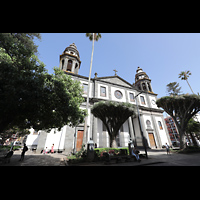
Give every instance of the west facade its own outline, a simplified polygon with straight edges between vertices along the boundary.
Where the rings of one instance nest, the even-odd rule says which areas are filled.
[[[72,79],[80,81],[83,87],[84,92],[83,97],[85,97],[85,101],[81,106],[82,110],[86,108],[86,101],[88,84],[90,84],[89,99],[89,113],[87,125],[88,128],[87,141],[92,138],[99,148],[104,147],[109,147],[109,136],[107,131],[101,120],[93,116],[91,112],[91,108],[96,102],[103,101],[108,101],[127,102],[136,105],[136,96],[138,105],[141,122],[141,126],[140,128],[138,116],[134,117],[130,117],[122,126],[116,139],[118,147],[127,147],[130,139],[138,146],[142,146],[141,128],[143,131],[147,147],[152,148],[160,148],[167,143],[171,145],[171,142],[163,116],[163,111],[157,107],[156,102],[157,98],[157,94],[154,93],[151,84],[151,80],[148,75],[144,72],[142,68],[138,67],[136,71],[135,79],[135,83],[131,84],[115,73],[115,76],[110,76],[98,77],[98,73],[95,73],[95,77],[90,79],[90,83],[88,83],[88,77],[83,76],[78,74],[81,63],[79,53],[75,44],[74,43],[67,47],[60,57],[60,63],[59,67],[65,72],[66,76],[71,76]],[[49,133],[42,131],[38,131],[37,148],[38,152],[47,147],[49,150],[53,143],[55,150],[60,150],[66,152],[66,153],[79,151],[83,142],[84,124],[79,124],[78,126],[73,128],[65,125],[60,131],[54,129]]]

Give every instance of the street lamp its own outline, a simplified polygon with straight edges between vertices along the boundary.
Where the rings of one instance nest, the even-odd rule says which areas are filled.
[[[141,121],[140,116],[139,109],[137,101],[137,98],[135,98],[143,92],[141,92],[139,93],[134,97],[136,100],[136,104],[138,115],[139,121],[139,125],[142,137],[142,140],[145,152],[146,158],[148,159],[147,151],[146,146],[145,140],[143,132],[143,129],[141,125]]]
[[[93,33],[93,38],[92,53],[91,57],[90,68],[88,82],[87,95],[86,106],[86,110],[88,113],[89,115],[89,108],[88,110],[89,104],[89,100],[90,86],[91,74],[92,68],[93,56],[94,48],[94,44],[95,38],[94,40],[95,33]],[[87,124],[88,118],[87,114],[85,118],[84,131],[84,136],[83,140],[85,139],[86,144],[88,140],[88,131]]]

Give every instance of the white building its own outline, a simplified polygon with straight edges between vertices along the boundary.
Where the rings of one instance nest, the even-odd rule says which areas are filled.
[[[146,142],[147,146],[150,148],[161,148],[166,143],[171,144],[169,136],[163,116],[163,111],[157,107],[156,102],[157,98],[157,94],[154,93],[151,84],[151,80],[147,74],[139,67],[136,70],[134,85],[128,82],[116,74],[112,76],[97,77],[97,73],[95,73],[95,77],[91,79],[90,83],[89,100],[88,132],[88,141],[91,137],[98,147],[109,147],[109,137],[106,129],[101,120],[96,118],[91,114],[90,109],[97,101],[108,100],[122,102],[127,102],[136,105],[135,96],[142,91],[137,98],[141,120],[141,124]],[[54,144],[54,149],[62,150],[66,152],[76,151],[80,150],[83,140],[84,124],[79,124],[75,129],[65,125],[60,132],[53,128],[49,134],[45,131],[39,131],[37,145],[37,151],[39,152],[46,147],[51,148],[52,144]],[[75,44],[74,43],[67,47],[60,57],[60,63],[59,67],[65,72],[67,76],[70,75],[75,80],[79,80],[83,86],[84,92],[83,97],[85,97],[85,102],[80,106],[84,109],[86,106],[86,102],[88,82],[88,77],[83,76],[78,74],[81,63],[79,53]],[[142,146],[142,139],[139,125],[138,116],[134,117],[131,117],[124,123],[119,132],[117,139],[118,147],[127,147],[129,139],[131,138],[137,146]],[[30,136],[28,136],[27,141],[28,141]]]

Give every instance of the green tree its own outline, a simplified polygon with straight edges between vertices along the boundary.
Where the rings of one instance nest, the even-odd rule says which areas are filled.
[[[2,146],[3,145],[7,139],[12,138],[13,134],[17,134],[17,137],[22,137],[26,135],[26,134],[30,134],[30,131],[27,129],[21,129],[15,126],[16,127],[11,128],[7,130],[3,133],[0,133],[0,138],[1,138],[0,142]]]
[[[34,118],[33,123],[34,121],[34,127],[37,127],[37,129],[42,129],[61,128],[65,125],[69,125],[74,126],[78,124],[83,122],[87,111],[81,109],[80,106],[84,101],[84,98],[82,97],[83,91],[82,87],[79,81],[72,80],[71,76],[67,76],[63,71],[58,68],[54,68],[55,75],[48,75],[43,86],[43,91],[42,96],[44,96],[43,100],[42,100],[41,104],[38,104],[38,109],[35,116],[37,116],[38,111],[40,112],[39,116]]]
[[[100,33],[86,33],[86,37],[89,37],[89,40],[92,41],[93,41],[93,38],[96,42],[97,41],[102,37]],[[94,35],[93,36],[93,34],[94,34]]]
[[[181,80],[186,80],[188,85],[189,85],[190,88],[193,94],[194,94],[194,93],[188,81],[188,79],[191,74],[191,73],[188,69],[188,71],[183,72],[185,71],[181,71],[181,73],[180,73],[178,78],[181,78]]]
[[[193,95],[187,95],[183,94],[185,95],[170,96],[166,96],[161,98],[156,101],[158,107],[162,107],[166,113],[168,113],[174,120],[177,126],[179,132],[180,138],[180,148],[183,149],[185,144],[185,133],[188,122],[192,117],[200,111],[200,96],[192,94]]]
[[[197,120],[196,122],[192,117],[188,122],[186,129],[186,133],[189,133],[191,138],[194,145],[194,146],[198,146],[197,142],[193,134],[196,133],[194,134],[198,134],[200,131],[200,124]]]
[[[67,124],[75,125],[76,123],[84,121],[85,111],[80,110],[79,106],[83,102],[82,93],[82,89],[78,82],[74,81],[68,76],[66,76],[60,69],[54,68],[55,74],[53,75],[48,74],[44,64],[37,57],[37,47],[34,43],[34,38],[41,39],[40,34],[34,33],[0,33],[0,112],[0,133],[1,133],[15,126],[22,129],[32,127],[36,129],[41,129],[60,128]]]
[[[181,90],[180,92],[181,88],[180,86],[179,88],[179,83],[175,82],[170,82],[172,83],[167,84],[167,91],[169,95],[177,95],[181,93]]]
[[[90,83],[91,77],[92,65],[93,61],[94,45],[94,41],[97,41],[102,37],[100,33],[86,33],[86,37],[89,37],[89,40],[93,42],[92,45],[92,49],[91,60],[90,65],[89,78],[88,83]],[[90,88],[90,84],[88,84],[87,96],[86,105],[86,110],[88,113],[89,99],[89,94]],[[86,133],[87,133],[87,114],[85,118],[84,130],[84,134],[83,138],[85,139],[85,137],[87,137]],[[85,141],[87,142],[87,138],[86,139]]]
[[[92,107],[91,111],[94,116],[102,120],[102,121],[107,129],[110,139],[110,147],[116,148],[117,147],[116,142],[116,137],[121,127],[124,123],[130,116],[134,116],[136,112],[135,111],[135,106],[131,104],[127,103],[122,103],[107,101],[102,101],[97,103]]]

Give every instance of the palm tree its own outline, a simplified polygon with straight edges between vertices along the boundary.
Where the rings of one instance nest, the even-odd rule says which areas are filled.
[[[198,146],[197,142],[194,135],[193,136],[194,132],[196,136],[199,132],[200,130],[200,124],[197,120],[196,122],[192,117],[188,122],[186,130],[186,133],[189,133],[191,137],[192,141],[194,145],[194,146]],[[189,141],[189,136],[188,139]]]
[[[191,73],[188,69],[188,71],[183,72],[185,71],[181,71],[181,73],[180,73],[178,78],[181,78],[181,80],[186,80],[193,94],[194,94],[194,93],[188,81],[188,77],[192,74]]]
[[[89,37],[89,40],[92,41],[93,41],[93,37],[95,41],[97,41],[102,37],[100,33],[90,33],[86,33],[86,37]],[[94,36],[92,35],[94,34]]]
[[[89,37],[89,40],[93,42],[92,47],[92,52],[91,57],[90,68],[89,77],[88,84],[87,97],[86,106],[86,110],[88,113],[89,99],[90,83],[91,76],[92,66],[93,59],[94,47],[94,41],[97,41],[102,37],[100,33],[86,33],[86,37]],[[83,138],[86,139],[85,142],[87,142],[87,138],[88,138],[87,133],[87,118],[88,118],[86,115],[85,119],[84,130],[84,134]]]

